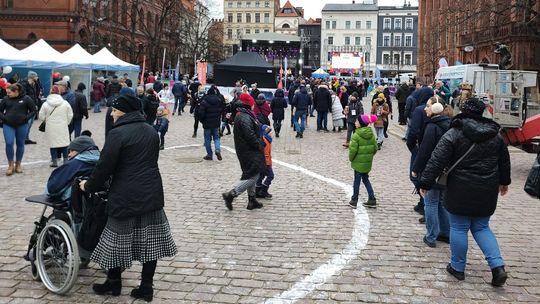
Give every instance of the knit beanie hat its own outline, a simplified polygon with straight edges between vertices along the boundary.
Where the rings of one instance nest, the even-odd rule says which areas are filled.
[[[483,113],[486,107],[483,101],[479,100],[478,98],[472,97],[473,98],[468,98],[461,106],[461,111],[464,113],[481,116]]]
[[[125,87],[123,88],[119,91],[119,95],[126,95],[135,96],[135,92],[133,91],[134,90],[128,87]]]
[[[240,93],[239,99],[242,103],[251,106],[249,107],[253,107],[255,105],[255,101],[254,100],[250,95],[246,93],[242,93],[241,95]]]
[[[68,150],[73,150],[79,152],[86,150],[90,148],[97,147],[95,143],[91,137],[84,135],[82,135],[72,140],[68,147]]]
[[[377,121],[378,119],[379,118],[375,115],[368,115],[365,114],[358,116],[358,118],[359,123],[363,126],[366,126]]]
[[[431,105],[431,110],[433,114],[439,114],[443,112],[444,108],[444,107],[440,102],[439,104],[438,102]]]
[[[125,113],[133,112],[142,110],[141,109],[141,102],[137,97],[130,95],[122,95],[117,98],[113,103],[112,107]]]

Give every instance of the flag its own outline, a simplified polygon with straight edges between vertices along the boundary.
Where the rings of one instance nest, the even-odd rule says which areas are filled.
[[[283,89],[283,67],[284,66],[280,65],[280,73],[279,78],[278,89]]]
[[[288,61],[286,56],[284,59],[284,70],[287,71],[288,67]],[[285,77],[285,88],[287,88],[287,74]]]
[[[376,66],[375,73],[375,78],[377,83],[380,84],[381,70],[380,72],[379,66]]]
[[[139,83],[140,85],[144,85],[144,79],[145,67],[146,69],[145,64],[146,57],[144,54],[143,58],[143,62],[141,74]]]

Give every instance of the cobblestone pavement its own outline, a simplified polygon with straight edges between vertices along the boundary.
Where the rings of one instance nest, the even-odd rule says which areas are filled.
[[[422,241],[424,227],[418,223],[418,216],[412,209],[417,199],[407,178],[409,153],[401,139],[403,131],[395,122],[391,127],[391,134],[376,157],[371,176],[379,205],[376,210],[359,209],[356,213],[347,206],[348,194],[338,182],[351,186],[353,176],[344,147],[345,134],[315,132],[315,118],[309,118],[309,127],[302,140],[297,140],[286,122],[280,138],[274,140],[273,156],[277,160],[304,168],[323,177],[318,177],[275,163],[276,178],[271,188],[275,199],[265,202],[262,210],[246,211],[247,197],[243,195],[235,200],[233,212],[227,211],[221,198],[221,192],[228,190],[241,174],[236,156],[228,150],[223,150],[224,161],[203,161],[202,132],[200,127],[197,139],[192,139],[193,119],[188,115],[173,117],[166,143],[167,150],[161,151],[160,166],[165,186],[166,210],[179,252],[174,258],[159,261],[155,280],[155,303],[278,303],[287,301],[276,299],[281,295],[301,295],[296,303],[488,303],[540,302],[540,209],[537,201],[527,196],[521,189],[535,155],[511,152],[513,181],[508,195],[500,199],[499,207],[492,220],[492,227],[498,238],[510,277],[505,287],[496,289],[490,286],[491,274],[481,253],[471,237],[466,281],[458,282],[444,271],[450,255],[448,245],[439,243],[437,248],[427,248]],[[80,271],[77,283],[67,296],[59,296],[48,292],[41,283],[32,280],[28,263],[23,258],[33,224],[42,207],[24,201],[25,196],[40,193],[50,172],[47,161],[49,154],[43,134],[37,131],[37,122],[32,131],[32,137],[40,144],[26,147],[24,174],[4,177],[5,161],[0,164],[0,184],[2,196],[0,204],[0,303],[132,303],[129,293],[131,287],[138,285],[140,265],[123,273],[124,287],[121,297],[96,296],[92,293],[91,284],[103,281],[105,274],[93,263],[86,269]],[[91,129],[98,144],[102,146],[104,113],[92,114],[90,119],[83,122],[83,129]],[[369,232],[367,246],[350,240],[355,235]],[[222,145],[233,148],[232,134],[223,138]],[[322,269],[318,276],[309,276],[313,271]],[[361,188],[361,199],[366,199],[365,189]],[[361,218],[368,212],[369,224]]]

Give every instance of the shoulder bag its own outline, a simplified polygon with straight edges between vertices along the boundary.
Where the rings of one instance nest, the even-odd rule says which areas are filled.
[[[441,187],[446,187],[447,183],[448,176],[455,167],[471,152],[474,147],[475,147],[476,143],[473,143],[470,148],[466,151],[466,153],[459,158],[449,169],[445,169],[437,179],[435,184]]]
[[[41,132],[45,132],[46,128],[46,120],[45,120],[39,125],[38,130]],[[54,107],[49,116],[50,117],[53,113],[56,108],[57,107]]]
[[[536,198],[540,198],[540,171],[539,154],[535,160],[525,183],[524,190],[526,193]]]

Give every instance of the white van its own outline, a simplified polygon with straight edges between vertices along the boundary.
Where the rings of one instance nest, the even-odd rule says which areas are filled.
[[[498,70],[499,66],[496,64],[467,64],[465,65],[459,65],[455,66],[443,67],[439,68],[435,77],[436,80],[441,80],[448,85],[451,93],[453,93],[455,89],[459,87],[462,82],[467,81],[472,84],[474,83],[478,84],[483,82],[478,79],[474,79],[475,75],[475,71],[492,70]],[[486,88],[481,88],[473,87],[474,91],[483,92]]]

